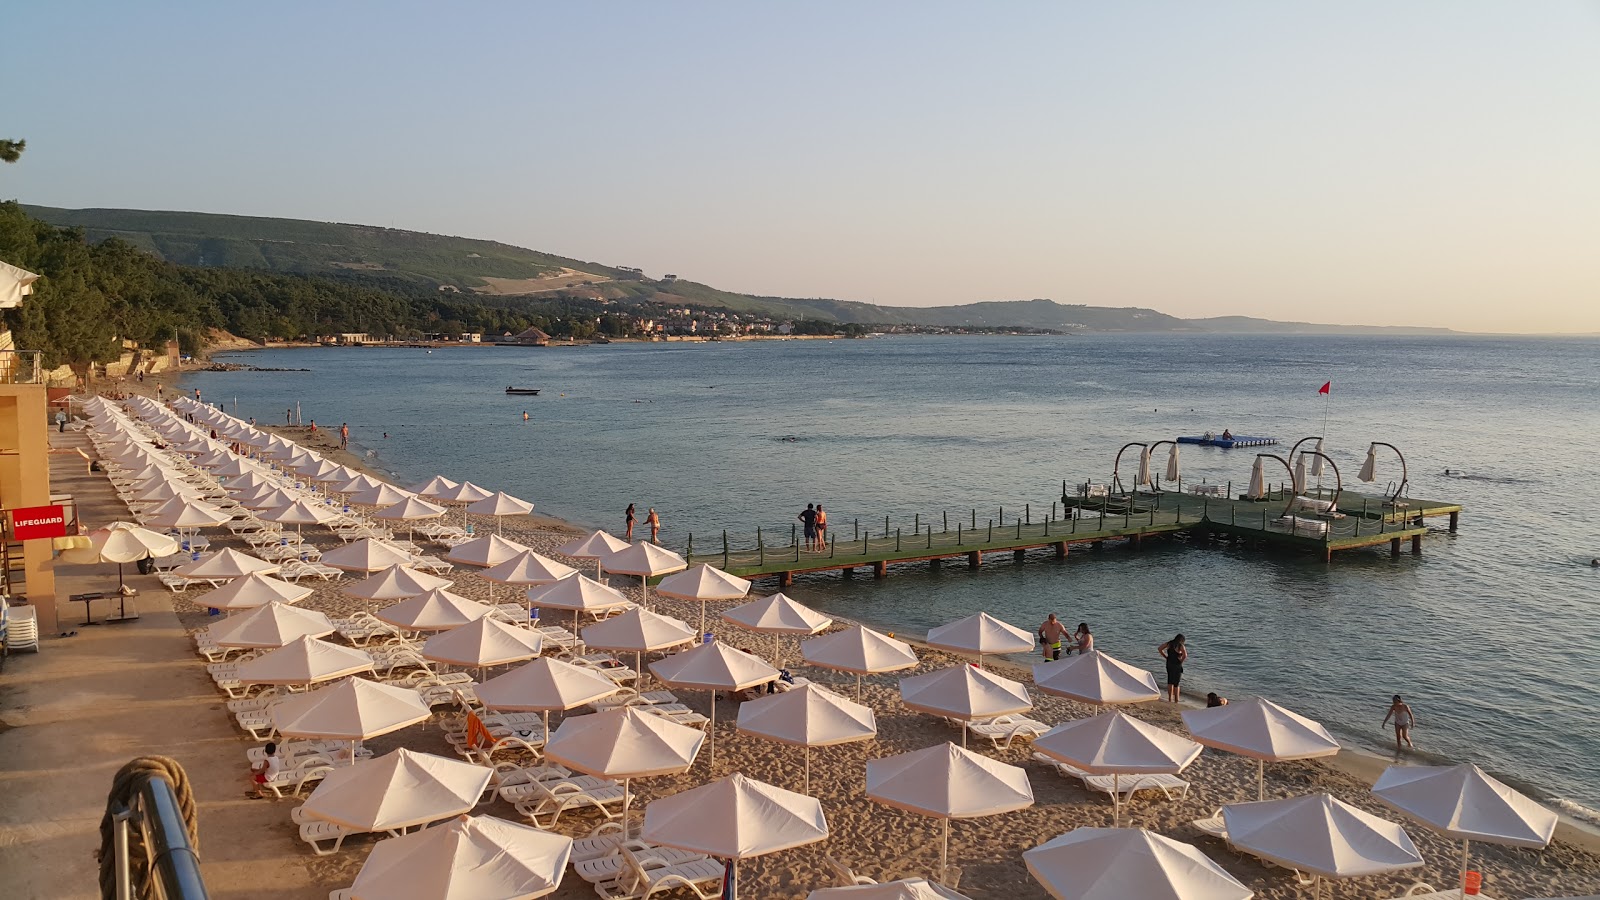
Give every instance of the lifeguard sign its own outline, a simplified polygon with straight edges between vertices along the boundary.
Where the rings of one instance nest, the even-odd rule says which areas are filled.
[[[67,534],[65,509],[60,504],[16,509],[11,511],[13,539],[20,541],[49,538],[63,537]]]

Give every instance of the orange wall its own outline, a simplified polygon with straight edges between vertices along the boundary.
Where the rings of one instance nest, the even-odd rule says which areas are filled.
[[[0,384],[0,506],[10,508],[46,505],[50,501],[46,388],[41,385]],[[51,634],[56,631],[56,600],[50,541],[35,540],[24,543],[25,580],[29,602],[36,606],[41,634]]]

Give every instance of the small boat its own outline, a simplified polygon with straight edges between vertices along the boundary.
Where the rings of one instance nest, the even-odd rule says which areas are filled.
[[[521,388],[509,386],[505,390],[505,394],[510,395],[538,395],[541,389],[529,388]]]
[[[1232,435],[1225,437],[1210,435],[1204,436],[1181,436],[1176,438],[1176,442],[1182,444],[1192,444],[1217,447],[1225,449],[1236,447],[1249,447],[1274,445],[1278,443],[1278,439],[1274,437]]]

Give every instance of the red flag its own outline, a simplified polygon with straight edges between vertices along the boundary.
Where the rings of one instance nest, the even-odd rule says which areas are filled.
[[[1321,394],[1329,394],[1331,387],[1331,381],[1327,382],[1319,388],[1318,393]]]

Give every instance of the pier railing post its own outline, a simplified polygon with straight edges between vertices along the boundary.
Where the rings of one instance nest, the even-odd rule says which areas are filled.
[[[685,555],[685,560],[689,565],[693,565],[693,557],[694,553],[693,544],[693,536],[691,531],[687,537],[687,543]]]
[[[901,552],[901,529],[897,528],[895,530],[895,552]]]
[[[963,545],[962,525],[958,521],[957,528],[957,538],[956,545],[959,547]]]
[[[758,565],[764,565],[765,559],[765,552],[764,541],[761,526],[757,527],[757,539]]]
[[[863,544],[862,556],[866,556],[869,552],[869,545],[870,535],[868,534],[861,537]]]
[[[920,533],[921,528],[920,523],[920,513],[914,513],[914,533]]]
[[[890,516],[886,515],[885,518],[885,523],[884,536],[886,539],[889,535],[890,523]]]
[[[722,534],[723,550],[723,568],[726,569],[729,563],[729,548],[727,531],[724,529]]]
[[[854,520],[854,532],[853,539],[859,539],[861,535],[860,530],[859,520],[858,518]]]
[[[791,524],[791,543],[793,546],[798,547],[798,541],[797,524]]]
[[[993,541],[994,520],[988,520],[988,526],[987,543],[992,543]]]
[[[943,520],[943,531],[948,533],[949,527],[949,522],[948,511],[946,510],[942,512]]]
[[[1025,521],[1027,524],[1031,524],[1031,503],[1025,503]]]
[[[998,518],[1001,525],[1003,526],[1004,522],[1004,517],[1003,506],[1000,506],[998,510]]]
[[[976,527],[976,511],[974,507],[971,512],[971,526],[975,531]]]
[[[1018,519],[1016,528],[1017,532],[1016,538],[1020,541],[1022,537],[1022,531],[1024,526],[1024,522]]]
[[[926,548],[931,550],[932,544],[932,533],[931,522],[927,529],[927,541]]]

